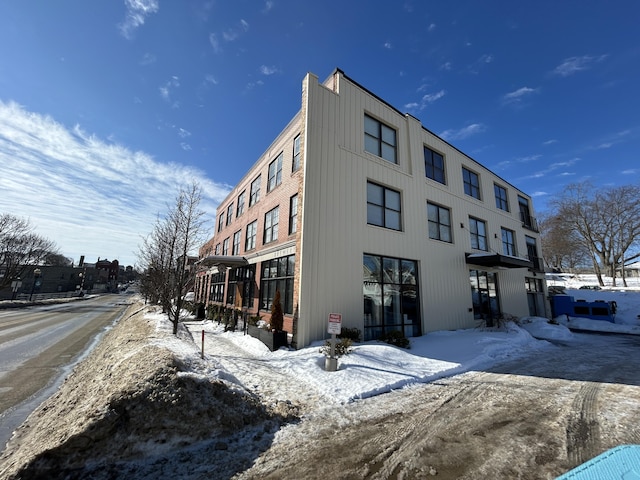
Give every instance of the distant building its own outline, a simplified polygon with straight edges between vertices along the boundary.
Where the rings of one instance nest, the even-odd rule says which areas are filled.
[[[233,306],[267,318],[276,290],[281,291],[286,330],[293,334],[298,348],[326,337],[328,314],[342,313],[343,326],[361,328],[364,340],[376,339],[384,332],[398,330],[410,337],[437,330],[468,328],[491,322],[502,314],[547,316],[545,281],[541,263],[540,242],[531,197],[520,190],[424,127],[419,120],[394,108],[337,69],[323,84],[312,73],[303,78],[301,109],[218,207],[214,236],[201,248],[196,287],[197,301]]]

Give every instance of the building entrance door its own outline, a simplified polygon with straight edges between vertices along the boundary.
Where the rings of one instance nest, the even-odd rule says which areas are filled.
[[[490,272],[479,270],[470,270],[470,281],[472,293],[472,297],[474,317],[480,323],[484,322],[487,327],[491,327],[495,325],[495,321],[500,315],[500,305],[498,295],[497,280],[497,276],[494,272]]]

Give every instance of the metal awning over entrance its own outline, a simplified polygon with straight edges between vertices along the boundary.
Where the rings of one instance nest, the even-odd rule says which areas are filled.
[[[529,260],[529,259],[494,253],[466,253],[465,256],[467,265],[468,264],[486,267],[501,268],[533,268],[533,262]]]
[[[250,263],[243,257],[239,256],[227,256],[213,255],[204,258],[195,263],[207,267],[232,268],[245,266]]]

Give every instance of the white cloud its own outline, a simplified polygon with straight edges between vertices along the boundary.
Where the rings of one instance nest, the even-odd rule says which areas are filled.
[[[230,42],[234,41],[242,34],[248,31],[250,25],[245,20],[241,19],[239,26],[229,29],[222,34],[223,38],[226,42]]]
[[[603,61],[608,56],[606,55],[595,56],[586,55],[578,57],[571,57],[566,59],[552,71],[555,74],[564,77],[589,69],[595,63]]]
[[[179,76],[172,76],[165,84],[159,87],[159,91],[162,98],[167,102],[171,102],[171,97],[172,91],[180,86]],[[175,102],[171,105],[174,107],[178,107],[180,103]]]
[[[151,14],[156,13],[159,9],[159,4],[158,0],[125,0],[126,12],[124,21],[119,26],[120,31],[123,36],[128,39],[131,39],[134,31],[139,27],[145,23],[146,17]]]
[[[144,53],[143,57],[139,63],[141,64],[139,65],[146,66],[152,64],[156,62],[157,58],[156,56],[150,53]]]
[[[524,87],[506,94],[502,98],[502,103],[506,105],[521,105],[523,99],[527,98],[531,95],[538,92],[539,89],[535,88]]]
[[[392,49],[392,46],[391,42],[388,41],[384,43],[384,48],[387,49]]]
[[[77,259],[84,254],[89,262],[99,257],[118,258],[123,264],[133,264],[141,237],[150,232],[157,214],[165,212],[173,192],[196,179],[203,187],[203,209],[213,218],[217,205],[230,191],[231,187],[208,180],[201,171],[177,164],[160,163],[144,152],[130,150],[124,146],[107,142],[87,133],[79,126],[67,128],[49,117],[30,112],[16,103],[4,103],[0,100],[0,162],[3,166],[3,174],[0,178],[0,212],[10,212],[31,220],[37,232],[56,242],[63,254]]]
[[[273,8],[274,4],[274,2],[270,0],[266,0],[268,1],[265,1],[265,6],[263,10],[263,13],[267,13]]]
[[[446,140],[451,141],[465,139],[469,137],[486,131],[486,126],[482,124],[478,123],[474,123],[462,128],[457,130],[451,129],[443,131],[439,136]]]
[[[269,66],[263,65],[259,69],[261,74],[268,76],[272,75],[278,72],[278,71],[277,67],[273,66]]]
[[[219,53],[221,52],[221,48],[216,34],[212,32],[209,36],[209,42],[213,48],[214,52],[215,53]]]
[[[415,102],[409,103],[404,106],[409,110],[424,110],[429,104],[433,103],[446,95],[445,89],[440,91],[433,93],[423,95],[419,103]],[[421,86],[418,91],[424,90],[424,86]]]

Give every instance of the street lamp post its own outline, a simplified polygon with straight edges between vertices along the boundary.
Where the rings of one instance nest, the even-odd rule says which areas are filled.
[[[30,302],[32,299],[32,297],[35,290],[35,287],[40,285],[41,281],[40,282],[41,271],[38,267],[33,272],[34,278],[29,300]]]

